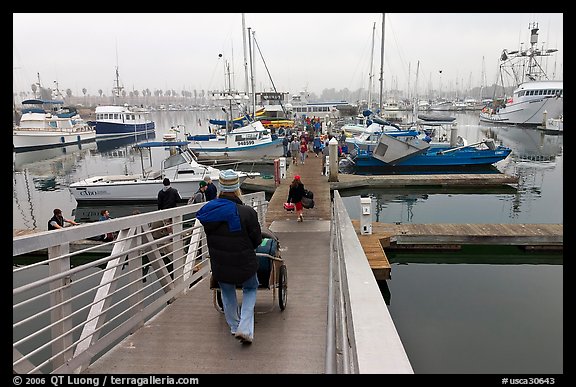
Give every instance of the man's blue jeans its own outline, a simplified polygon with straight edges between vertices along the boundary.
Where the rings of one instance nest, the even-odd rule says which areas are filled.
[[[242,284],[242,289],[243,293],[241,311],[239,311],[236,290],[236,285],[227,283],[219,282],[222,298],[224,312],[226,320],[233,335],[237,332],[242,333],[252,339],[254,335],[254,309],[256,301],[257,291],[259,283],[258,282],[257,274],[255,274]]]

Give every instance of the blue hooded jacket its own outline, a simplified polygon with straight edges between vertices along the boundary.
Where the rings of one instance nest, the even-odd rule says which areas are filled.
[[[196,217],[201,223],[226,221],[230,232],[236,232],[241,230],[240,216],[235,202],[225,199],[217,198],[207,203],[197,212]]]

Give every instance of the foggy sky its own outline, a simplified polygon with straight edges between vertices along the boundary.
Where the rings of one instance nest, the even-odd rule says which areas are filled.
[[[49,14],[22,13],[13,15],[13,91],[30,91],[39,74],[43,86],[52,88],[56,80],[60,90],[72,89],[74,95],[82,95],[82,87],[91,95],[97,95],[100,88],[106,96],[111,94],[117,65],[121,83],[127,91],[147,89],[176,90],[220,90],[228,87],[225,65],[230,64],[233,88],[245,90],[244,52],[242,36],[242,14],[185,13],[181,14],[161,13],[131,14],[78,13]],[[495,83],[499,58],[502,50],[529,46],[530,33],[529,24],[536,21],[539,25],[539,47],[558,48],[559,52],[545,63],[548,74],[556,73],[555,79],[563,79],[563,14],[559,13],[447,13],[387,13],[385,18],[384,61],[384,89],[413,89],[416,83],[421,94],[430,88],[445,90],[463,89],[481,85],[484,73],[487,86]],[[252,61],[256,69],[255,80],[257,91],[272,90],[272,81],[278,90],[296,93],[305,89],[320,95],[324,88],[349,89],[368,88],[371,56],[374,92],[379,90],[382,13],[275,14],[245,13],[245,26],[255,32],[257,48]],[[375,26],[374,46],[371,40]]]

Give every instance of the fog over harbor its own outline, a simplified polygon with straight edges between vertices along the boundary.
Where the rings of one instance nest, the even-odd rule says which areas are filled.
[[[177,92],[199,90],[221,90],[228,87],[225,78],[226,62],[230,65],[230,77],[233,88],[245,90],[243,26],[241,13],[136,13],[132,14],[120,13],[13,13],[13,92],[31,91],[31,85],[40,79],[44,87],[52,87],[56,82],[61,90],[70,89],[74,96],[86,95],[111,94],[117,66],[124,90],[173,90]],[[551,78],[563,80],[563,13],[385,13],[383,90],[416,90],[423,95],[428,90],[466,90],[482,85],[491,85],[496,82],[499,60],[503,49],[529,48],[531,22],[539,23],[539,48],[557,48],[558,52],[544,60],[543,65]],[[382,13],[245,13],[244,18],[246,31],[249,27],[255,37],[253,62],[257,89],[285,91],[295,93],[305,90],[320,96],[324,89],[368,89],[371,66],[373,90],[379,90],[382,25]],[[30,27],[48,24],[56,27],[56,36],[38,45],[38,29]]]

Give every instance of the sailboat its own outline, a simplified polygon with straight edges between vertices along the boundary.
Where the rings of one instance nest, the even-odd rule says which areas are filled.
[[[233,107],[232,102],[240,94],[232,90],[231,74],[229,63],[225,61],[225,77],[228,81],[228,92],[222,94],[229,102],[229,109],[221,108],[228,116],[227,120],[219,122],[220,127],[208,134],[187,135],[186,139],[190,142],[187,147],[200,157],[216,157],[249,158],[253,157],[264,158],[272,158],[282,156],[283,152],[282,139],[265,127],[261,121],[256,119],[256,113],[250,115],[246,110],[243,116],[237,119],[233,119]],[[252,86],[252,101],[254,98],[254,86]],[[249,60],[252,61],[252,55]]]
[[[95,110],[96,120],[89,122],[95,126],[96,134],[97,138],[113,137],[134,136],[142,134],[154,133],[155,129],[155,123],[150,118],[150,112],[142,107],[131,107],[127,105],[119,105],[116,101],[120,98],[123,87],[120,86],[119,77],[118,66],[116,66],[116,73],[115,84],[113,88],[114,105],[97,106]]]
[[[447,171],[463,167],[480,166],[487,166],[505,159],[511,152],[510,148],[495,144],[494,139],[486,139],[469,145],[466,140],[451,134],[449,142],[432,142],[432,138],[422,130],[412,128],[405,130],[384,130],[377,133],[372,123],[371,132],[350,142],[354,146],[348,155],[339,161],[339,169],[345,173],[362,173],[367,170],[387,172],[405,169],[441,169]],[[381,55],[380,95],[382,95],[383,65],[383,55]],[[384,33],[384,13],[382,23],[382,29]]]
[[[516,86],[511,97],[495,99],[480,111],[480,121],[502,124],[512,124],[534,126],[545,125],[546,118],[560,118],[563,114],[563,81],[549,80],[538,58],[546,57],[557,51],[557,49],[546,49],[537,47],[539,29],[537,23],[533,23],[528,27],[531,31],[530,48],[509,51],[505,48],[501,55],[500,78],[503,79],[503,73],[511,73],[515,75],[515,82]]]

